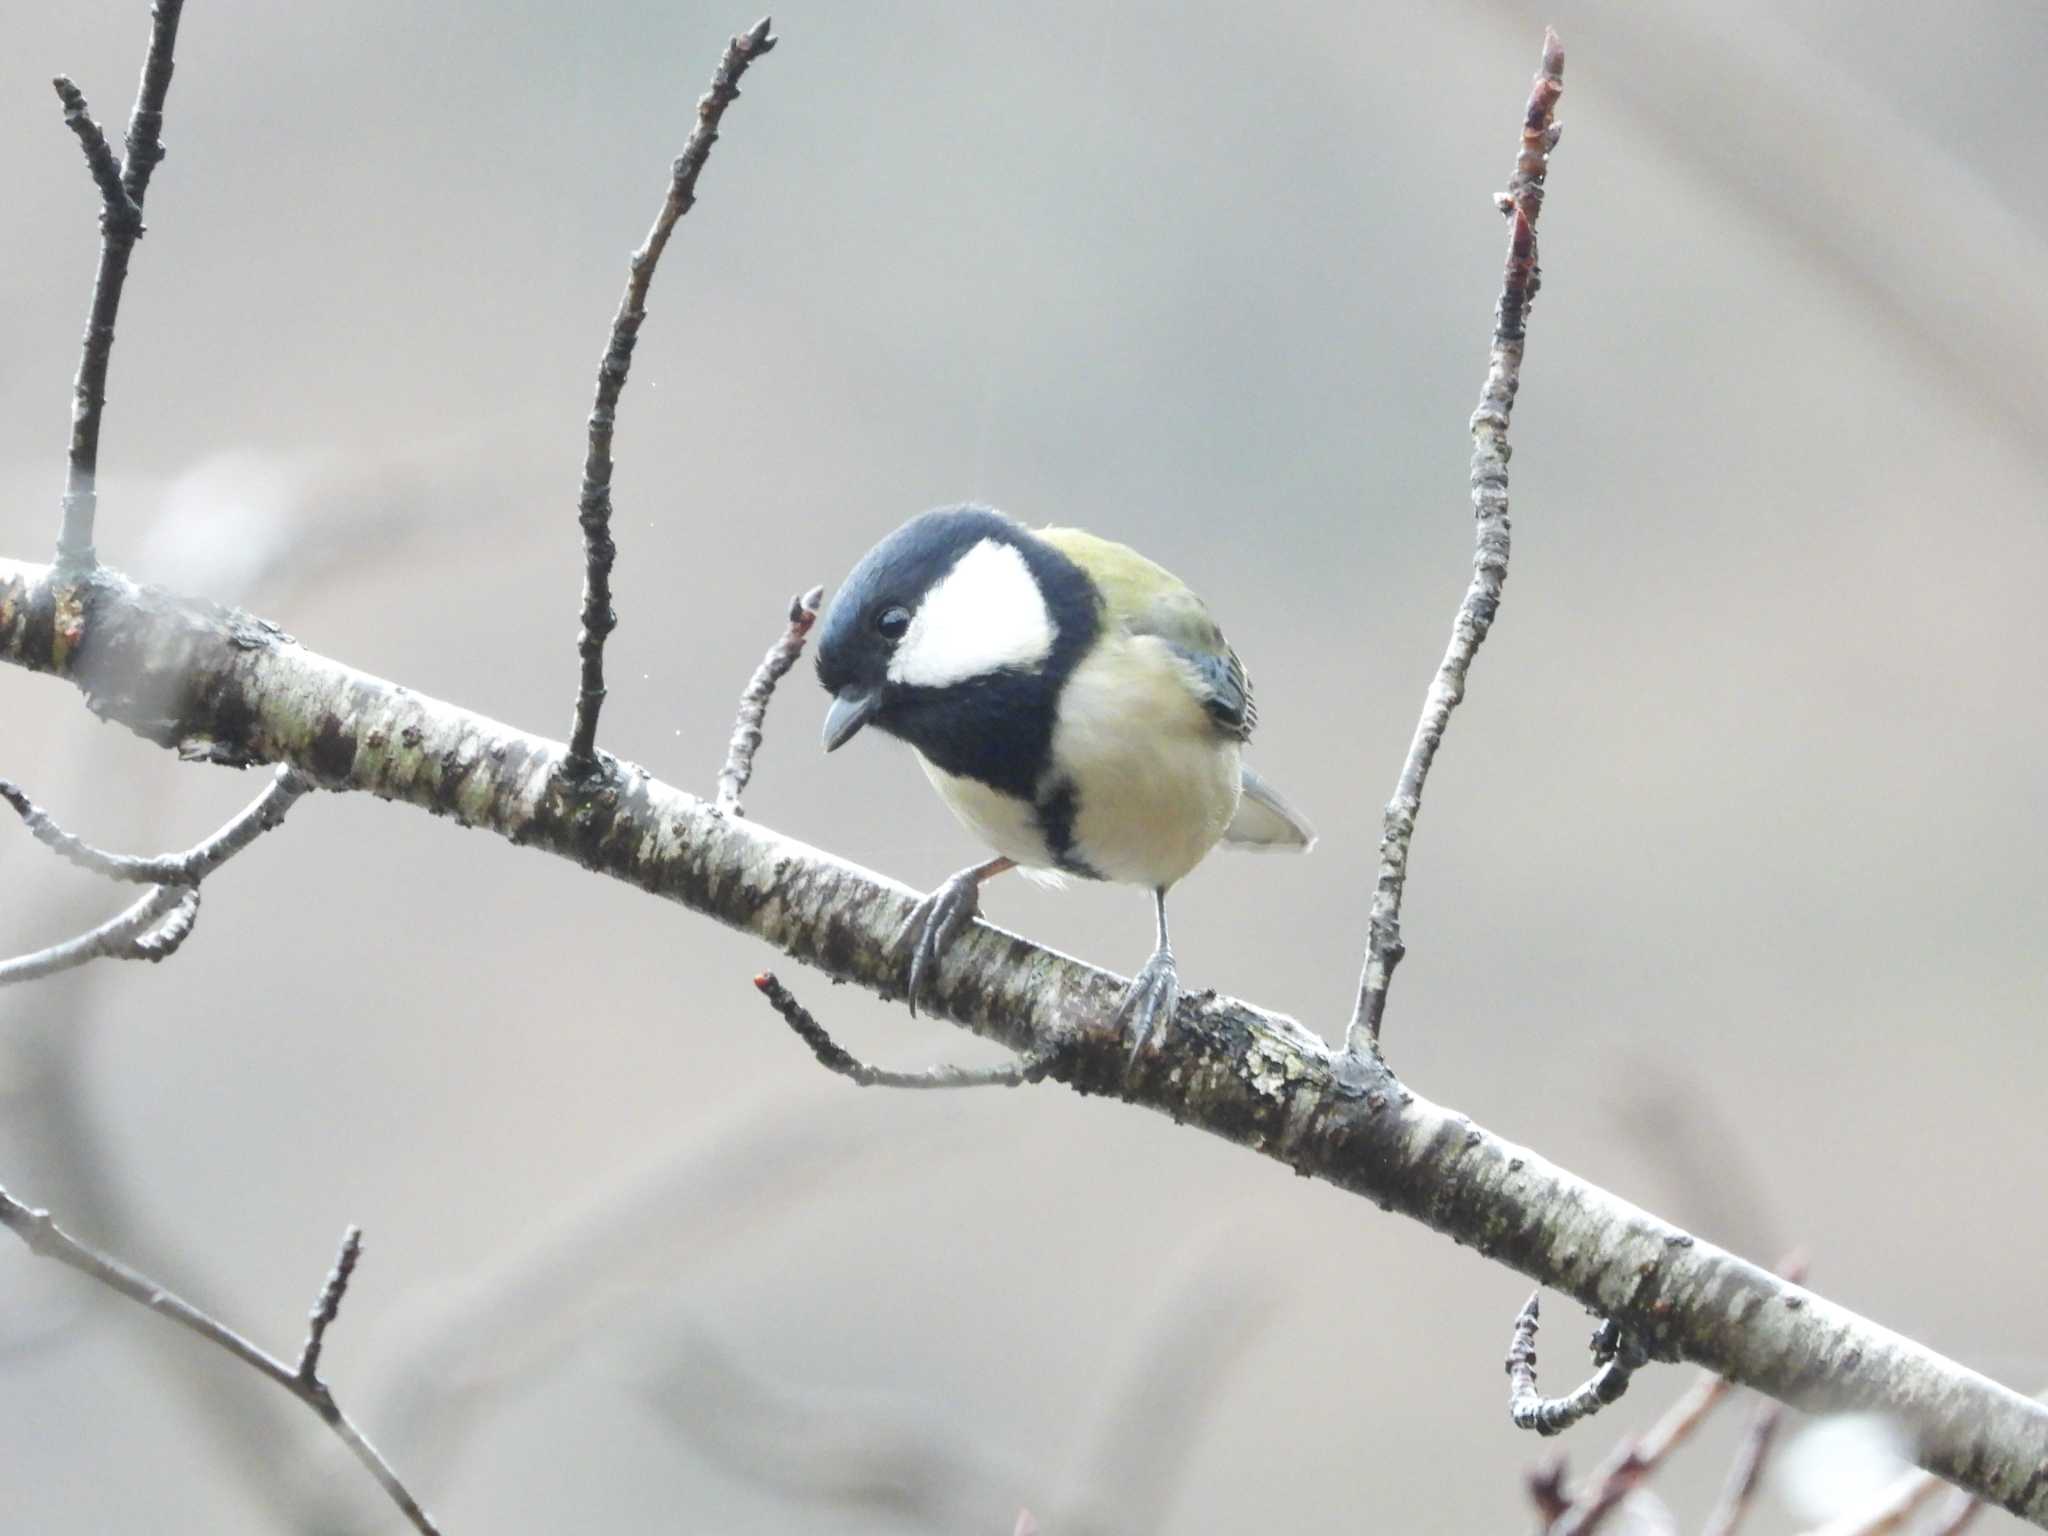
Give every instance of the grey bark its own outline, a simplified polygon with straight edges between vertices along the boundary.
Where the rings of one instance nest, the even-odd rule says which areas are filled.
[[[2048,1529],[2048,1408],[1664,1221],[1407,1089],[1383,1063],[1335,1051],[1291,1019],[1213,994],[1182,999],[1170,1047],[1130,1062],[1110,1019],[1124,981],[978,921],[961,935],[923,999],[930,1011],[1027,1056],[1060,1047],[1049,1076],[1085,1094],[1114,1095],[1237,1143],[1425,1224],[1619,1322],[1658,1359],[1686,1359],[1803,1409],[1884,1411],[1908,1428],[1921,1466]],[[753,934],[803,962],[887,996],[901,985],[890,944],[918,897],[906,887],[715,807],[628,764],[594,786],[565,774],[565,747],[321,657],[250,614],[141,587],[105,568],[66,582],[49,567],[0,560],[0,659],[78,685],[93,711],[189,758],[235,766],[288,762],[320,786],[398,800],[580,864]]]

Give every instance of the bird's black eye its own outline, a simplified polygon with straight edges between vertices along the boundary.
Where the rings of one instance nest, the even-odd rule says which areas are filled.
[[[892,642],[900,640],[910,627],[911,615],[907,609],[899,605],[892,605],[879,612],[874,622],[876,631],[884,638]]]

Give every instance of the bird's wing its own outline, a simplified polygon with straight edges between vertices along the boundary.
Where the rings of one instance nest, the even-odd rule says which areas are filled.
[[[1201,599],[1177,577],[1128,547],[1078,529],[1047,528],[1039,534],[1083,568],[1100,590],[1110,618],[1135,635],[1150,635],[1163,641],[1189,666],[1191,682],[1203,706],[1222,732],[1248,741],[1257,720],[1250,677]]]

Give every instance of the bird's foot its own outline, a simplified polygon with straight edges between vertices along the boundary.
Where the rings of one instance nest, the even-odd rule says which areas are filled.
[[[891,946],[900,963],[908,966],[906,1001],[914,1017],[922,987],[936,972],[939,956],[978,913],[981,869],[969,869],[956,874],[918,902]]]
[[[1113,1023],[1130,1035],[1129,1060],[1134,1062],[1156,1030],[1161,1031],[1170,1026],[1179,995],[1176,964],[1171,948],[1161,947],[1135,977],[1113,1015]]]

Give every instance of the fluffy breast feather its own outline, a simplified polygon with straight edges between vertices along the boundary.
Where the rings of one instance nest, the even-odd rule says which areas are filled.
[[[1171,885],[1191,871],[1220,839],[1236,811],[1241,790],[1240,745],[1234,737],[1221,733],[1203,703],[1200,681],[1172,645],[1154,636],[1111,632],[1078,664],[1061,693],[1048,779],[1070,784],[1074,790],[1073,843],[1080,860],[1104,879],[1153,886]]]

